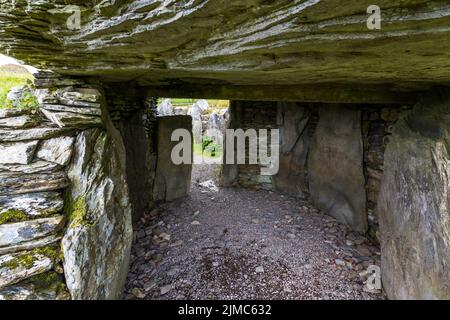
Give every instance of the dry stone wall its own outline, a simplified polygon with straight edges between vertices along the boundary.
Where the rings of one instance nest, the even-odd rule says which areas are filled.
[[[122,139],[112,125],[105,108],[102,90],[76,79],[62,78],[52,72],[39,72],[35,80],[35,93],[39,106],[36,110],[14,109],[0,109],[0,300],[45,299],[69,299],[116,298],[120,297],[125,279],[131,242],[131,209],[125,177],[125,163]]]

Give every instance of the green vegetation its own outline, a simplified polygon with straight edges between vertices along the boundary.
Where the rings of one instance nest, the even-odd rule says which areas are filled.
[[[222,157],[223,152],[222,148],[211,139],[208,137],[204,137],[204,138],[201,144],[194,144],[194,153],[198,155],[203,155],[203,157],[213,158],[216,159]]]
[[[205,114],[209,114],[216,110],[225,109],[229,107],[229,100],[218,100],[209,99],[205,100],[207,101],[210,107],[208,110],[206,110]],[[195,102],[199,100],[200,99],[173,98],[175,99],[171,99],[171,102],[174,107],[188,108],[192,106]],[[158,99],[158,105],[162,103],[163,98],[159,98],[161,99]]]
[[[38,106],[36,99],[33,95],[29,93],[25,93],[24,96],[18,105],[14,106],[7,98],[7,95],[13,87],[26,85],[33,86],[33,78],[31,74],[25,73],[15,73],[4,71],[0,69],[0,109],[5,108],[13,108],[34,109]]]
[[[29,269],[33,267],[35,262],[40,256],[44,256],[52,260],[54,263],[58,261],[59,257],[58,250],[54,247],[44,247],[40,248],[37,248],[23,254],[18,255],[12,259],[2,264],[1,267],[5,267],[9,269],[15,269],[19,268]]]
[[[20,210],[6,210],[8,211],[0,212],[0,225],[9,223],[13,223],[25,221],[29,219],[28,215],[24,212]]]
[[[64,211],[68,214],[68,220],[71,228],[76,228],[77,226],[90,224],[87,219],[86,204],[86,199],[82,196],[74,200],[70,196],[66,201],[65,207],[66,207]]]

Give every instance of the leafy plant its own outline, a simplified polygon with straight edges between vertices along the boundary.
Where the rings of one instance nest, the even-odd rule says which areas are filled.
[[[33,94],[24,95],[17,105],[18,106],[14,106],[12,102],[7,99],[7,95],[13,87],[23,86],[25,85],[31,87],[33,84],[32,79],[33,79],[31,74],[18,74],[4,71],[0,70],[0,108],[14,108],[16,107],[20,108],[33,109],[37,107],[37,102],[36,98],[31,95]]]

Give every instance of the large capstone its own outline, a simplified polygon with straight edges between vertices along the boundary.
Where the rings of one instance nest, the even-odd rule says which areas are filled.
[[[366,207],[365,180],[363,172],[363,150],[361,126],[361,115],[359,110],[337,105],[322,106],[319,111],[319,122],[312,140],[308,162],[308,170],[311,198],[314,203],[327,214],[332,216],[342,223],[349,225],[353,230],[361,232],[367,231],[368,225]]]
[[[71,182],[67,197],[67,214],[69,218],[68,226],[62,242],[64,257],[64,267],[67,285],[73,299],[117,299],[121,297],[125,283],[129,262],[132,234],[131,208],[126,180],[125,151],[121,138],[117,131],[109,124],[107,131],[92,129],[85,131],[78,136],[75,143],[73,160],[69,168],[69,178]]]
[[[378,204],[378,212],[381,232],[382,278],[385,291],[390,299],[450,299],[450,154],[450,91],[441,90],[433,93],[424,98],[407,117],[403,118],[396,124],[385,154],[385,166]]]

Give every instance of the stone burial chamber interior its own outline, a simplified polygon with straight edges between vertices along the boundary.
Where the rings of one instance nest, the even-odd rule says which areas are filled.
[[[0,2],[0,52],[39,68],[34,83],[39,112],[0,108],[0,299],[121,299],[129,264],[133,230],[142,213],[161,202],[174,200],[189,193],[191,166],[170,163],[170,132],[177,127],[193,130],[189,116],[156,117],[156,97],[231,99],[229,128],[280,129],[280,168],[275,176],[261,176],[259,165],[223,165],[221,174],[222,186],[256,187],[308,199],[322,211],[361,233],[367,233],[380,242],[382,285],[389,299],[450,299],[450,9],[448,1],[377,1],[382,13],[382,30],[368,30],[366,10],[374,1],[300,0],[268,0],[112,1],[30,1]],[[73,5],[80,9],[80,28],[68,28],[67,21],[73,13],[66,5]]]

